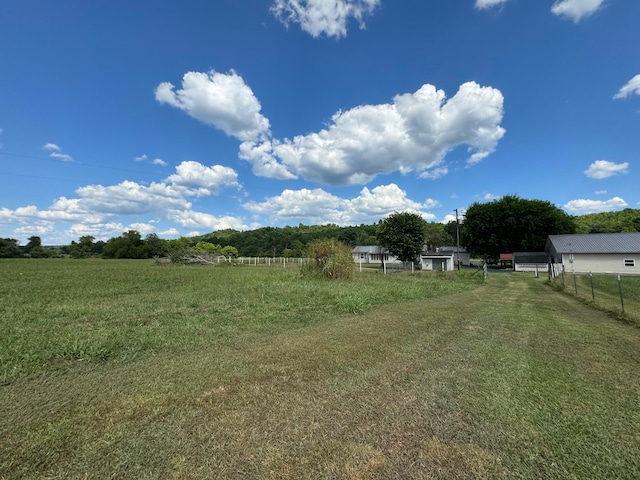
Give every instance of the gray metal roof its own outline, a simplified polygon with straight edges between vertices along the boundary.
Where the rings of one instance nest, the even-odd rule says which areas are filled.
[[[458,248],[457,246],[441,246],[443,247],[439,247],[435,250],[438,252],[457,252]],[[459,248],[459,252],[462,253],[467,253],[467,251],[465,247],[461,246]]]
[[[382,247],[378,246],[356,246],[350,251],[353,253],[366,253],[373,254],[388,253],[388,251]]]
[[[629,233],[605,233],[583,234],[550,235],[547,240],[545,250],[553,255],[567,253],[640,253],[640,232],[633,232]]]
[[[547,263],[548,259],[548,254],[545,252],[513,252],[513,263]]]

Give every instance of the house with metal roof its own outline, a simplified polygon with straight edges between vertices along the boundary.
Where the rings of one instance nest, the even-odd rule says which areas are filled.
[[[380,246],[374,246],[357,246],[352,249],[351,252],[354,262],[358,264],[365,264],[376,263],[381,264],[384,260],[384,263],[391,262],[396,262],[397,258],[389,253],[388,250]]]
[[[456,247],[458,246],[444,246],[436,248],[436,252],[439,253],[453,254],[453,264],[457,267],[458,263],[462,266],[470,266],[470,255],[465,246]],[[423,254],[427,252],[423,252]]]
[[[545,251],[550,257],[552,262],[562,264],[565,272],[586,273],[605,273],[640,274],[640,231],[630,233],[606,233],[551,235],[547,239]]]
[[[440,247],[434,252],[428,252],[425,245],[419,259],[421,264],[420,268],[424,270],[438,270],[449,271],[454,269],[457,264],[458,258],[458,252],[460,255],[460,264],[463,266],[469,266],[469,255],[464,247]],[[351,251],[353,259],[356,264],[381,264],[384,257],[384,263],[397,263],[400,261],[396,257],[390,254],[387,249],[379,246],[356,246]]]

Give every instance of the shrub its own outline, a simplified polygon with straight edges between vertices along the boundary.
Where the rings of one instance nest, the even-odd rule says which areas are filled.
[[[312,276],[324,278],[332,280],[343,279],[351,279],[353,275],[353,268],[354,264],[350,247],[344,243],[333,240],[319,240],[310,244],[308,248],[308,256],[312,261],[302,265],[302,272],[303,276]]]

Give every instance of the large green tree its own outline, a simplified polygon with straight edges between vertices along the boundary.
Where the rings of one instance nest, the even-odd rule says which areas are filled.
[[[426,222],[419,214],[408,212],[395,212],[382,221],[378,227],[377,236],[379,244],[388,250],[390,254],[395,256],[402,261],[414,261],[421,253],[424,245],[426,232]]]
[[[574,233],[576,228],[572,217],[563,211],[547,201],[523,199],[515,195],[509,195],[487,203],[474,203],[467,209],[462,226],[467,249],[474,255],[484,258],[496,258],[502,253],[543,251],[548,235]]]
[[[21,250],[19,246],[18,240],[9,238],[0,238],[0,258],[13,258],[21,256]]]
[[[95,237],[90,235],[86,235],[79,238],[79,242],[72,241],[69,251],[72,258],[78,258],[76,259],[86,258],[92,255],[92,249],[93,251]]]
[[[455,227],[453,231],[453,235],[450,234],[446,225],[438,222],[425,222],[425,238],[424,243],[430,251],[435,251],[437,248],[445,246],[451,246],[456,244]]]
[[[27,244],[24,248],[24,253],[33,258],[39,258],[46,257],[47,253],[42,246],[41,238],[38,236],[31,236]]]
[[[103,256],[106,258],[114,258],[119,259],[123,258],[140,259],[145,259],[150,257],[150,252],[148,247],[144,240],[141,237],[140,233],[134,230],[130,230],[117,237],[111,238],[105,245],[103,251]]]

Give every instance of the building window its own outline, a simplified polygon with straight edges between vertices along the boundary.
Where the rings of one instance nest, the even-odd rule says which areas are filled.
[[[624,265],[627,267],[635,267],[635,259],[624,259]]]

